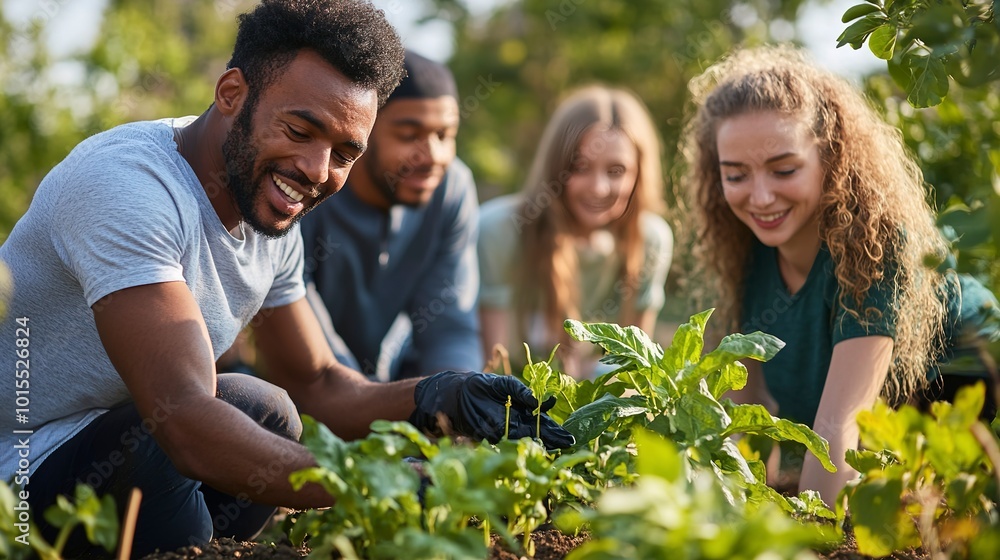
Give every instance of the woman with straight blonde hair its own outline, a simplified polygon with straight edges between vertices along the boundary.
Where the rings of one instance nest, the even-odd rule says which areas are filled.
[[[596,360],[589,345],[574,344],[562,329],[565,318],[635,325],[651,334],[664,299],[663,288],[672,253],[672,230],[658,214],[663,205],[663,183],[658,136],[647,109],[637,97],[625,90],[596,85],[577,90],[560,104],[544,131],[522,193],[496,198],[481,206],[479,249],[481,278],[480,313],[484,350],[490,353],[498,342],[514,349],[525,340],[536,354],[547,356],[553,346],[561,344],[558,356],[566,373],[581,378],[592,376]]]
[[[900,132],[886,123],[854,86],[809,62],[800,51],[785,46],[736,51],[692,82],[696,113],[686,129],[684,147],[689,169],[686,183],[696,220],[696,255],[705,278],[713,279],[723,329],[768,332],[787,344],[770,363],[748,363],[748,387],[733,395],[735,401],[765,404],[773,414],[806,424],[828,440],[837,472],[828,474],[810,454],[803,463],[799,489],[815,489],[831,506],[844,484],[857,474],[845,462],[846,451],[857,447],[859,435],[855,415],[872,407],[880,393],[897,402],[915,397],[935,377],[936,396],[947,396],[947,388],[986,375],[983,364],[960,372],[937,361],[965,353],[983,336],[998,336],[987,318],[1000,316],[994,296],[972,278],[926,268],[928,256],[944,260],[948,249],[935,224],[920,168],[906,150]]]

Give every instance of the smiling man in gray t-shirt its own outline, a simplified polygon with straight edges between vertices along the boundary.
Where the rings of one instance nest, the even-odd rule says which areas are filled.
[[[18,369],[2,369],[0,382],[26,392],[9,396],[0,423],[0,477],[17,484],[34,511],[33,520],[50,543],[56,532],[39,513],[81,481],[114,498],[122,509],[133,486],[143,490],[132,556],[227,536],[251,538],[278,505],[299,508],[329,506],[334,500],[317,484],[293,491],[288,474],[316,464],[308,450],[295,441],[301,432],[298,412],[310,414],[345,438],[363,437],[374,419],[410,419],[421,429],[435,429],[437,413],[445,413],[456,430],[477,438],[498,439],[507,395],[512,397],[511,425],[524,424],[526,436],[535,402],[528,389],[511,378],[447,371],[425,379],[378,385],[337,363],[303,294],[302,247],[296,221],[342,187],[353,163],[364,151],[378,108],[400,80],[403,49],[382,13],[361,0],[267,0],[242,17],[232,58],[216,84],[214,103],[197,119],[127,124],[84,141],[43,180],[30,207],[0,250],[12,273],[14,292],[0,336],[11,344]],[[215,360],[249,322],[267,364],[270,383],[245,375],[215,373]],[[566,445],[573,439],[549,420],[541,433],[550,445]],[[78,532],[64,552],[70,558],[93,552]]]

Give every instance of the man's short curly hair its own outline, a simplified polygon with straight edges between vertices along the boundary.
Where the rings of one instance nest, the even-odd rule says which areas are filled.
[[[379,105],[383,105],[402,77],[404,53],[399,36],[387,21],[383,12],[364,0],[263,0],[256,8],[238,17],[239,27],[232,56],[226,68],[240,68],[248,84],[251,105],[278,77],[300,50],[309,49],[317,53],[354,83],[377,92]]]

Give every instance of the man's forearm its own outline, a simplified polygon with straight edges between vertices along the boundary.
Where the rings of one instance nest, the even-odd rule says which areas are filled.
[[[333,499],[318,485],[310,484],[295,492],[288,480],[290,473],[316,465],[312,454],[301,444],[267,431],[238,409],[215,398],[207,398],[181,407],[170,421],[164,424],[164,432],[160,439],[171,459],[182,473],[224,493],[256,503],[295,508],[325,507],[332,505]]]
[[[419,379],[409,379],[388,383],[371,382],[359,374],[339,364],[324,370],[318,379],[310,385],[296,388],[286,388],[301,413],[309,415],[328,426],[339,437],[350,440],[365,437],[370,431],[370,424],[377,419],[393,420],[407,420],[414,409],[414,388]]]

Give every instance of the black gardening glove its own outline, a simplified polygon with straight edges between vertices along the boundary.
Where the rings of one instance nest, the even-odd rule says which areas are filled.
[[[416,408],[409,421],[419,429],[441,435],[436,416],[439,411],[446,415],[456,433],[497,443],[505,434],[507,396],[511,397],[508,438],[513,440],[525,437],[536,437],[536,411],[538,402],[527,386],[514,377],[481,373],[445,371],[422,380],[416,386],[414,397]],[[540,438],[547,449],[564,448],[574,445],[574,437],[545,414],[556,403],[553,397],[543,404],[540,428]]]

